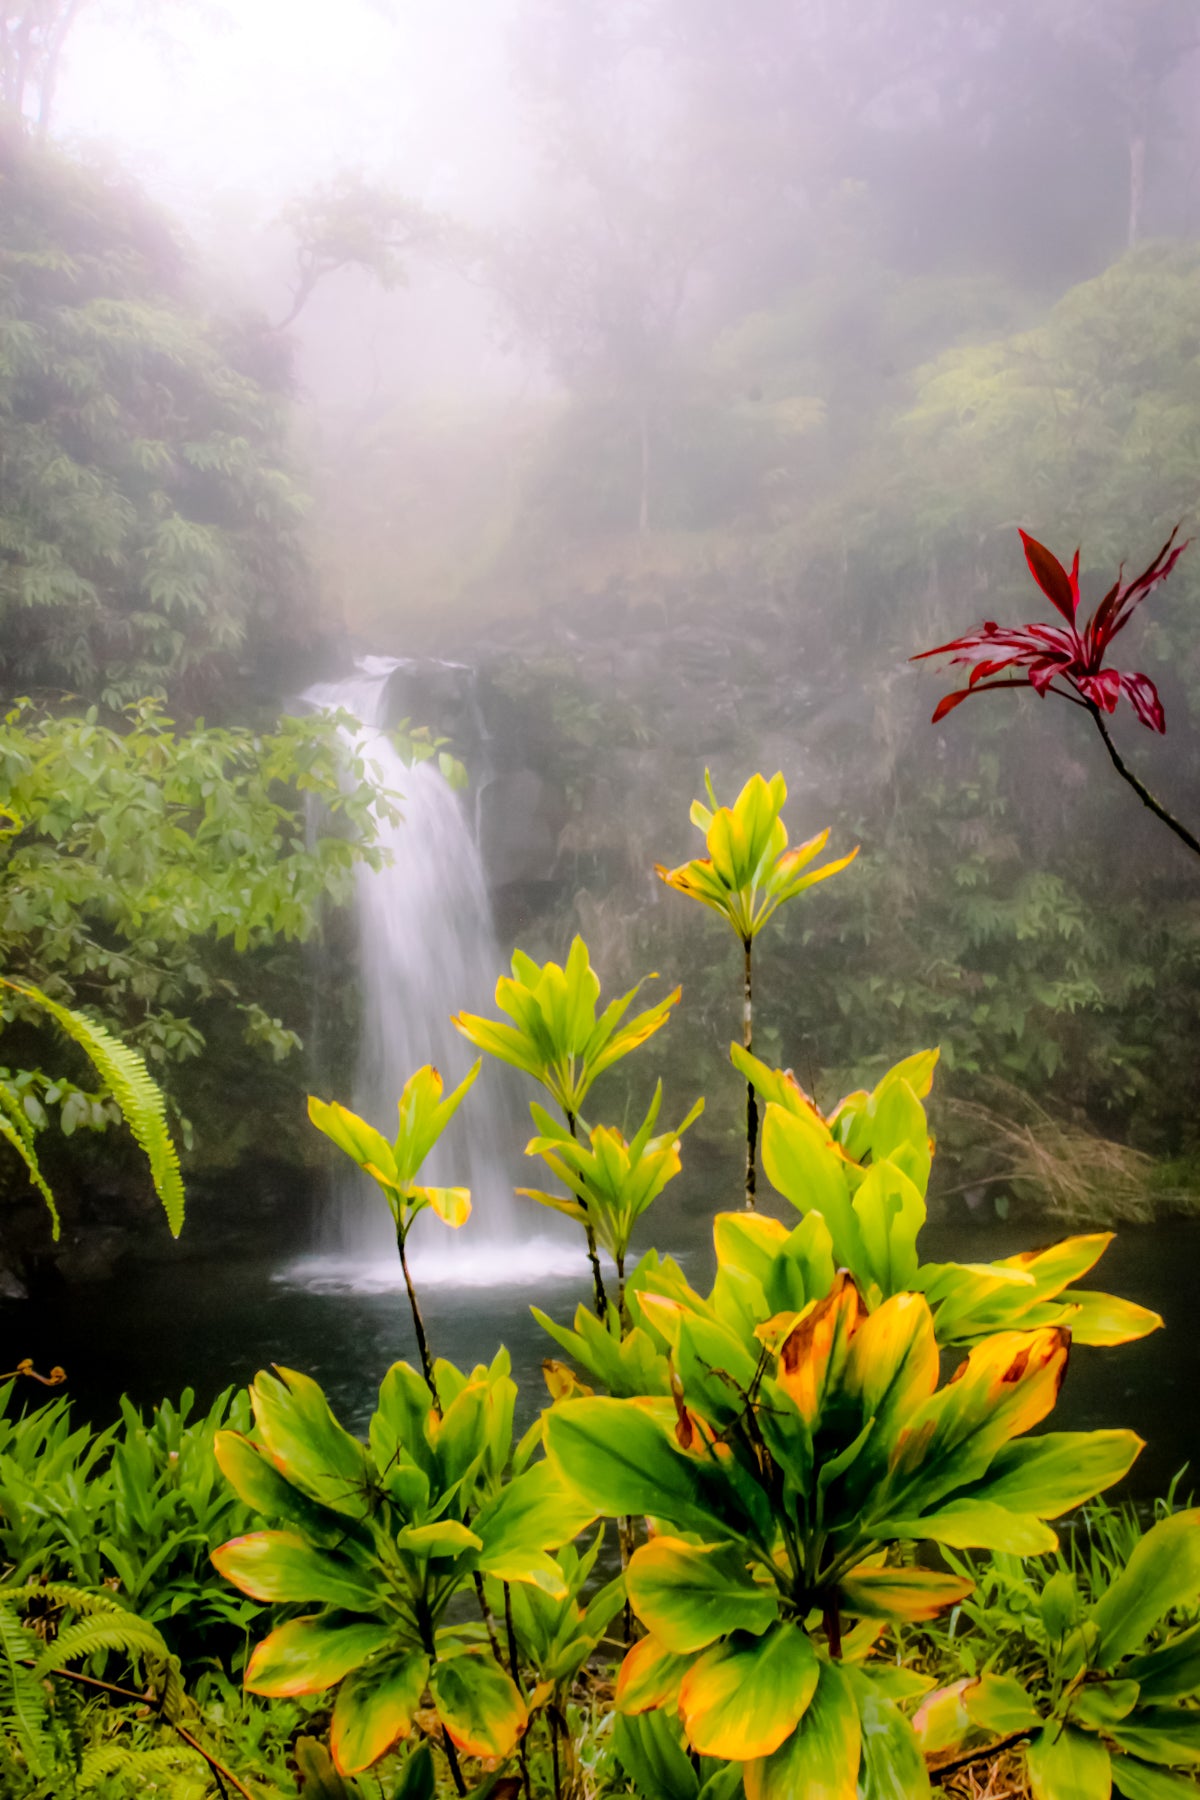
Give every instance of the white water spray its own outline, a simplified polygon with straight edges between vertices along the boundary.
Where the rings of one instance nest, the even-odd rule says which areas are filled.
[[[407,767],[386,732],[387,681],[400,662],[370,656],[348,680],[314,686],[303,697],[315,708],[346,711],[361,723],[346,739],[380,790],[399,797],[399,820],[380,819],[378,841],[390,854],[390,863],[378,871],[361,864],[355,886],[362,987],[362,1037],[354,1087],[354,1108],[390,1138],[396,1133],[396,1103],[407,1078],[424,1063],[437,1066],[449,1091],[467,1073],[474,1054],[450,1022],[457,1010],[493,1014],[495,981],[502,969],[479,852],[459,801],[433,762]],[[528,1111],[522,1083],[512,1072],[486,1057],[478,1078],[421,1172],[431,1184],[468,1186],[472,1195],[472,1218],[456,1233],[428,1214],[413,1227],[410,1261],[423,1284],[481,1285],[579,1273],[579,1250],[561,1238],[534,1233],[534,1204],[514,1198],[513,1188],[530,1177],[520,1152]],[[403,1285],[391,1217],[376,1185],[348,1167],[324,1252],[293,1267],[288,1275],[312,1287],[389,1290]]]

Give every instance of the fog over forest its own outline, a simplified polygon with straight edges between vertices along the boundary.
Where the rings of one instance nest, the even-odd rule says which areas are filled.
[[[850,7],[708,0],[458,0],[436,7],[352,0],[335,20],[302,4],[31,4],[4,13],[5,91],[26,122],[7,142],[12,243],[49,259],[112,234],[83,289],[161,308],[250,383],[221,428],[223,499],[175,496],[182,535],[152,552],[83,541],[102,490],[149,520],[162,501],[139,493],[175,426],[134,479],[82,410],[64,445],[81,468],[77,522],[29,490],[44,579],[14,587],[5,684],[130,702],[143,692],[235,724],[368,653],[446,658],[477,670],[472,701],[417,680],[393,708],[448,739],[467,762],[499,937],[559,948],[582,925],[616,978],[694,942],[651,885],[650,863],[684,850],[679,822],[708,765],[725,785],[769,764],[786,772],[804,833],[829,823],[864,846],[854,882],[812,898],[803,959],[770,940],[778,996],[766,1017],[784,1059],[832,1087],[914,1042],[942,1041],[955,1191],[1053,1167],[1068,1209],[1145,1212],[1147,1183],[1184,1196],[1194,1168],[1195,885],[1186,853],[1118,781],[1086,721],[1027,690],[927,722],[947,680],[908,659],[993,617],[1042,617],[1016,528],[1068,558],[1078,542],[1087,602],[1194,520],[1200,390],[1196,324],[1199,30],[1184,0],[863,1]],[[1195,791],[1196,561],[1189,552],[1119,642],[1163,694],[1165,737],[1120,702],[1112,727],[1130,762],[1181,816]],[[108,372],[125,350],[95,341],[96,403],[146,414]],[[704,1055],[723,1056],[728,996],[699,979]],[[23,261],[10,300],[16,320],[48,304]],[[176,594],[139,611],[122,584]],[[153,621],[163,607],[189,613],[183,636]]]

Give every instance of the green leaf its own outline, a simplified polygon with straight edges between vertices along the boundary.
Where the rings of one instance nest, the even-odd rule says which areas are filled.
[[[212,1552],[212,1561],[220,1573],[245,1593],[258,1600],[278,1602],[317,1602],[358,1612],[373,1612],[381,1595],[351,1564],[314,1548],[296,1534],[277,1531],[262,1531],[235,1538]]]
[[[279,1367],[275,1376],[260,1371],[251,1387],[250,1396],[256,1423],[265,1446],[280,1473],[304,1492],[339,1514],[361,1519],[366,1516],[377,1475],[365,1446],[346,1432],[332,1412],[319,1385],[308,1376]]]
[[[1120,1749],[1145,1761],[1200,1766],[1200,1710],[1166,1706],[1138,1707],[1130,1718],[1112,1725],[1108,1734]]]
[[[1152,1766],[1126,1755],[1117,1755],[1112,1758],[1112,1773],[1114,1786],[1125,1800],[1189,1800],[1195,1800],[1196,1786],[1193,1776],[1168,1771]]]
[[[1033,1439],[1002,1445],[984,1478],[971,1490],[971,1498],[995,1503],[1042,1518],[1054,1518],[1077,1507],[1126,1475],[1144,1446],[1136,1433],[1124,1430],[1097,1430],[1085,1432],[1046,1433]]]
[[[875,1683],[860,1671],[852,1668],[846,1670],[858,1709],[862,1734],[861,1763],[859,1771],[859,1800],[926,1800],[931,1791],[927,1768],[911,1724],[892,1699],[879,1691]]]
[[[1138,1541],[1124,1569],[1093,1607],[1091,1615],[1100,1633],[1094,1660],[1107,1669],[1138,1648],[1154,1625],[1174,1606],[1193,1603],[1200,1588],[1200,1509],[1188,1509],[1159,1521]]]
[[[1001,1737],[1006,1737],[1014,1733],[1037,1730],[1043,1722],[1041,1716],[1020,1680],[1014,1675],[989,1672],[963,1690],[963,1700],[971,1720],[982,1729]]]
[[[1096,1738],[1067,1726],[1055,1725],[1044,1727],[1032,1740],[1026,1750],[1026,1764],[1033,1800],[1109,1800],[1111,1792],[1111,1765],[1108,1751]]]
[[[1186,1698],[1200,1691],[1200,1623],[1172,1637],[1168,1642],[1145,1654],[1122,1664],[1122,1673],[1139,1683],[1142,1699],[1146,1702],[1160,1702]]]
[[[296,1619],[279,1627],[256,1646],[246,1670],[245,1685],[250,1691],[271,1696],[288,1696],[323,1692],[382,1649],[393,1632],[389,1625],[359,1620],[337,1624],[335,1615]]]
[[[528,1720],[526,1705],[508,1674],[485,1651],[471,1651],[436,1663],[429,1681],[440,1720],[458,1749],[468,1756],[502,1758],[511,1753]]]
[[[621,1766],[632,1779],[640,1795],[653,1800],[698,1800],[700,1783],[679,1737],[677,1724],[661,1711],[636,1716],[618,1715],[613,1727],[613,1747]]]
[[[862,1729],[857,1699],[846,1672],[834,1664],[822,1660],[815,1693],[796,1730],[772,1756],[747,1763],[743,1774],[747,1800],[832,1800],[858,1800],[858,1779],[862,1748]]]
[[[1139,1688],[1136,1681],[1125,1679],[1085,1685],[1077,1690],[1071,1701],[1069,1711],[1071,1720],[1089,1730],[1107,1733],[1110,1727],[1128,1717],[1139,1703]]]
[[[392,1796],[392,1800],[436,1800],[436,1771],[431,1747],[428,1741],[423,1741],[406,1760],[400,1783]]]
[[[443,1520],[420,1526],[410,1525],[403,1528],[396,1536],[396,1548],[420,1558],[455,1557],[466,1551],[479,1550],[483,1543],[476,1533],[460,1522],[452,1520]]]
[[[344,1775],[354,1775],[373,1765],[397,1742],[410,1735],[414,1711],[420,1706],[429,1668],[428,1657],[416,1650],[378,1658],[347,1676],[339,1688],[333,1712],[330,1741],[337,1769]]]
[[[683,1678],[677,1703],[689,1743],[702,1755],[739,1761],[768,1756],[792,1733],[816,1690],[820,1665],[811,1642],[798,1625],[776,1621],[759,1638],[739,1630],[701,1655]]]
[[[545,1417],[545,1439],[549,1461],[597,1514],[612,1516],[646,1515],[664,1519],[686,1530],[727,1532],[748,1523],[739,1493],[721,1467],[679,1450],[671,1439],[676,1417],[671,1403],[624,1401],[599,1397],[559,1402]],[[757,1518],[751,1523],[765,1530],[768,1522]]]
[[[928,1514],[888,1519],[872,1527],[874,1535],[933,1541],[957,1548],[977,1547],[1019,1556],[1041,1555],[1056,1550],[1058,1540],[1052,1529],[1039,1519],[1029,1514],[1022,1515],[986,1500],[954,1500]]]
[[[944,1609],[957,1603],[973,1590],[973,1581],[939,1571],[916,1568],[885,1568],[856,1568],[839,1583],[839,1599],[843,1610],[862,1618],[908,1621],[931,1619]]]
[[[666,1535],[658,1535],[636,1549],[626,1572],[626,1585],[633,1610],[651,1633],[670,1650],[680,1653],[701,1649],[725,1633],[738,1630],[760,1635],[778,1615],[779,1603],[777,1590],[756,1584],[747,1571],[743,1549],[731,1542],[696,1546]]]

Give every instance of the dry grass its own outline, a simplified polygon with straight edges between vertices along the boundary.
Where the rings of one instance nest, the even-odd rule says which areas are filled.
[[[943,1116],[972,1142],[988,1166],[979,1185],[1007,1184],[1019,1198],[1032,1200],[1042,1212],[1072,1223],[1144,1222],[1151,1218],[1157,1205],[1195,1205],[1197,1197],[1183,1190],[1166,1190],[1154,1184],[1154,1160],[1143,1153],[1049,1113],[1027,1094],[1006,1084],[995,1083],[996,1105],[964,1100],[947,1101]]]
[[[991,1760],[972,1763],[948,1778],[940,1791],[954,1800],[1028,1800],[1031,1792],[1026,1779],[1023,1752],[1010,1748]]]

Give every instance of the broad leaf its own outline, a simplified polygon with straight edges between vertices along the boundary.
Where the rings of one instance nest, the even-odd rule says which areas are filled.
[[[528,1716],[525,1703],[509,1676],[488,1653],[471,1651],[436,1663],[429,1682],[441,1722],[459,1750],[468,1755],[491,1758],[507,1757],[526,1725]]]
[[[740,1761],[769,1756],[793,1732],[818,1686],[819,1662],[811,1641],[795,1623],[776,1622],[759,1638],[739,1630],[701,1655],[684,1678],[679,1691],[678,1706],[689,1743],[702,1755]]]
[[[635,1613],[651,1633],[670,1650],[681,1653],[702,1649],[723,1634],[737,1630],[761,1635],[779,1613],[777,1589],[756,1584],[749,1575],[742,1550],[734,1542],[698,1546],[661,1534],[636,1549],[626,1572],[627,1591]]]
[[[332,1617],[299,1618],[277,1628],[255,1648],[246,1671],[245,1684],[250,1691],[270,1696],[287,1696],[322,1692],[381,1650],[393,1633],[391,1626],[370,1621],[336,1622],[337,1614]]]
[[[346,1677],[339,1688],[333,1712],[330,1742],[337,1768],[345,1775],[357,1774],[374,1764],[397,1742],[409,1736],[415,1711],[420,1705],[428,1671],[428,1658],[416,1651],[379,1658]]]
[[[748,1763],[743,1774],[747,1800],[833,1800],[857,1800],[862,1731],[858,1706],[847,1674],[834,1663],[822,1661],[816,1691],[795,1732],[771,1756]]]
[[[1098,1739],[1071,1727],[1054,1724],[1043,1729],[1032,1739],[1026,1752],[1026,1764],[1033,1800],[1109,1800],[1111,1793],[1111,1765],[1108,1751]]]

